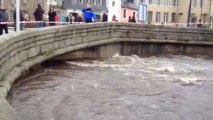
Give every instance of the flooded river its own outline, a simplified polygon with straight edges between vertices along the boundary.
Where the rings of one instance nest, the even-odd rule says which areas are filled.
[[[185,56],[164,56],[144,58],[140,58],[136,56],[131,56],[127,57],[121,56],[114,56],[114,57],[104,61],[66,62],[62,64],[49,65],[39,72],[34,73],[32,76],[19,81],[14,86],[12,93],[8,98],[8,100],[12,106],[24,120],[213,120],[213,60],[207,59],[187,57]]]

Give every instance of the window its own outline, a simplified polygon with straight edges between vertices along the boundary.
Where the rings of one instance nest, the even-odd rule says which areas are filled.
[[[123,17],[126,18],[126,9],[124,9],[123,13]]]
[[[141,3],[146,3],[146,0],[140,0]]]
[[[160,12],[156,12],[156,22],[160,22]]]
[[[100,5],[102,5],[102,0],[100,0]]]
[[[203,6],[203,0],[200,0],[200,8],[204,7]]]
[[[112,4],[113,7],[115,7],[115,1],[113,1]]]
[[[96,2],[98,6],[99,5],[101,4],[101,0],[97,0]]]
[[[168,13],[164,13],[164,22],[168,22]]]
[[[173,6],[177,6],[177,0],[173,0]]]
[[[176,13],[172,13],[172,18],[171,22],[176,22]]]
[[[152,0],[149,0],[149,4],[152,4]]]
[[[148,21],[152,22],[150,21],[152,21],[153,12],[152,11],[148,11]]]
[[[193,6],[196,7],[197,5],[197,0],[194,0],[193,2]]]
[[[26,4],[27,2],[27,0],[22,0],[22,4]]]
[[[75,4],[78,2],[76,0],[72,0],[72,3]]]
[[[13,16],[14,10],[11,10],[10,13],[10,19],[13,19]]]
[[[157,0],[157,5],[160,5],[160,0]]]
[[[96,5],[96,0],[92,0],[91,2],[93,2],[90,4]]]
[[[0,5],[4,5],[4,0],[0,0]]]
[[[89,2],[89,0],[85,0],[86,4],[90,3]]]
[[[15,4],[16,1],[15,0],[11,0],[11,3],[14,4]]]
[[[127,0],[127,2],[134,3],[134,0]]]
[[[80,3],[83,4],[83,0],[79,0]]]

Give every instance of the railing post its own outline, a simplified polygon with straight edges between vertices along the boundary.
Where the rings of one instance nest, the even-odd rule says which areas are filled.
[[[16,21],[13,22],[16,22],[16,31],[20,31],[20,0],[16,0]]]

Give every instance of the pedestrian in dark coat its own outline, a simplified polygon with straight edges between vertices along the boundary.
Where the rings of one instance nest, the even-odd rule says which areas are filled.
[[[108,20],[108,16],[105,12],[102,17],[102,22],[107,22]]]
[[[54,10],[53,6],[52,8],[51,6],[49,13],[48,11],[49,20],[50,24],[49,22],[49,26],[52,26],[57,25],[53,22],[55,22],[55,18],[57,14]],[[53,23],[51,23],[52,21]]]
[[[35,20],[38,22],[36,26],[39,27],[37,28],[43,27],[43,17],[44,11],[39,3],[38,6],[35,11],[34,14]]]
[[[7,22],[8,20],[5,8],[1,7],[0,10],[0,22]],[[0,23],[0,35],[4,34],[3,33],[3,29],[5,32],[6,33],[8,33],[8,27],[7,23],[2,24],[4,23]]]
[[[128,21],[128,22],[132,22],[131,16],[129,16]]]
[[[131,21],[131,22],[136,23],[136,20],[134,15],[133,14]]]

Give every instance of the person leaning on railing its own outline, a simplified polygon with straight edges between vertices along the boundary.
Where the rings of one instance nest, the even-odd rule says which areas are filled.
[[[92,10],[90,5],[88,5],[87,8],[83,8],[82,11],[84,14],[84,18],[86,23],[89,23],[97,21],[96,20],[96,16]]]

